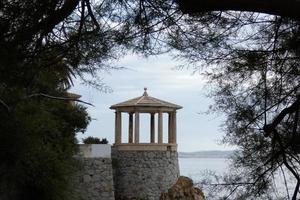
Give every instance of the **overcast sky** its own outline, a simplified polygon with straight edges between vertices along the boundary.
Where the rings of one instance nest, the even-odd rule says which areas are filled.
[[[111,105],[125,101],[142,95],[144,86],[148,88],[148,95],[183,106],[183,109],[177,111],[177,132],[178,150],[188,152],[202,150],[225,150],[232,149],[232,147],[218,145],[223,134],[220,128],[223,118],[220,116],[203,114],[213,101],[205,96],[206,92],[204,86],[206,81],[199,74],[195,74],[190,70],[175,70],[174,67],[182,63],[173,60],[167,55],[160,56],[147,58],[140,58],[136,56],[128,56],[118,62],[117,65],[125,67],[128,69],[111,71],[108,73],[102,73],[101,76],[106,84],[112,88],[113,92],[109,93],[104,93],[83,85],[77,83],[71,91],[82,95],[82,100],[87,101],[95,105],[95,107],[88,107],[88,111],[93,119],[84,135],[78,134],[79,141],[82,137],[93,136],[108,139],[110,143],[114,143],[114,111],[109,109]],[[150,137],[150,114],[141,114],[140,131],[141,142],[148,142]],[[128,114],[122,114],[122,120],[123,141],[127,141],[128,127]],[[164,136],[167,136],[167,114],[164,118]],[[168,139],[164,137],[165,142]]]

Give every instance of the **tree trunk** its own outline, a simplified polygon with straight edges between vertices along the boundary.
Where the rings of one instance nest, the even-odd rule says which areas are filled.
[[[177,0],[180,9],[183,13],[190,14],[195,14],[200,12],[215,11],[226,11],[230,10],[237,11],[243,11],[256,12],[293,18],[300,21],[300,1],[296,0]]]

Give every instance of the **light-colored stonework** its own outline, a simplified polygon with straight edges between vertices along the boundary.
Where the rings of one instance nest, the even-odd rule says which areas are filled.
[[[79,151],[80,156],[88,158],[96,157],[107,158],[111,158],[111,145],[107,144],[83,144],[79,145]]]
[[[115,146],[122,144],[136,144],[140,144],[140,113],[145,113],[150,115],[150,144],[163,144],[163,115],[166,114],[168,115],[168,144],[176,144],[177,133],[177,129],[176,118],[177,110],[182,108],[181,106],[168,102],[149,96],[147,92],[147,88],[144,88],[144,92],[142,96],[120,103],[111,106],[110,109],[115,109]],[[128,123],[128,143],[122,143],[122,113],[127,113],[129,118]],[[156,117],[157,115],[157,136],[156,134],[155,125]],[[148,145],[143,144],[139,147],[141,148],[144,146],[146,147]]]
[[[176,151],[115,151],[113,148],[112,155],[114,172],[115,194],[117,200],[143,199],[144,200],[158,200],[162,192],[166,192],[172,185],[176,183],[177,179],[179,176],[178,155]]]
[[[123,143],[114,146],[115,149],[121,151],[177,151],[177,144],[157,144],[141,143],[137,144],[131,143]]]

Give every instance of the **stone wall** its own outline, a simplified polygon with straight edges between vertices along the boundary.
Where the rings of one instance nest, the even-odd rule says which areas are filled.
[[[73,184],[76,189],[82,200],[114,200],[114,191],[113,180],[112,165],[111,158],[105,158],[97,157],[91,158],[81,157],[77,158],[82,162],[81,165],[82,165],[81,169],[74,178]]]
[[[115,151],[113,148],[112,154],[116,200],[140,199],[141,200],[158,200],[162,192],[166,192],[177,180],[179,176],[178,155],[176,151]]]

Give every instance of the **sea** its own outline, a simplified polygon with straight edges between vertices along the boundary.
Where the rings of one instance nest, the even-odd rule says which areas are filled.
[[[179,157],[180,176],[186,176],[192,179],[195,185],[203,190],[204,194],[206,194],[210,192],[205,186],[201,185],[201,181],[206,178],[208,174],[212,174],[221,175],[229,171],[229,163],[230,165],[229,159],[223,157],[219,158],[212,157],[212,158],[207,157],[203,158],[187,157]],[[270,199],[288,199],[286,198],[281,198],[282,196],[286,196],[287,193],[283,177],[277,175],[275,178],[275,183],[274,183],[276,188],[273,190],[274,194],[274,198]],[[288,184],[288,193],[292,194],[294,186],[293,182],[291,177],[286,177]],[[209,199],[218,199],[216,198],[206,198]]]
[[[186,176],[191,178],[194,182],[199,182],[204,176],[208,171],[214,172],[219,175],[221,175],[225,173],[228,169],[229,164],[229,160],[226,158],[179,158],[179,161],[180,173],[182,176]]]

